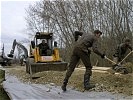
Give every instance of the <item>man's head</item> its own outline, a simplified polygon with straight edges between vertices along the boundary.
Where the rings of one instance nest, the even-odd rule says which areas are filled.
[[[130,44],[131,40],[129,38],[125,38],[124,41],[125,44],[128,45]]]
[[[46,40],[42,40],[42,44],[45,44],[46,42]]]
[[[98,30],[96,30],[95,29],[94,34],[98,39],[102,34],[102,32]]]

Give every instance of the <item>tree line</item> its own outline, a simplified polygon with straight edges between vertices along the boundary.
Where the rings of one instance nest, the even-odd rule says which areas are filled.
[[[61,53],[60,53],[63,59],[64,60],[69,62],[70,56],[75,42],[74,39],[74,31],[82,31],[87,33],[90,34],[96,29],[102,30],[103,34],[99,42],[99,47],[106,55],[112,59],[112,56],[118,44],[122,43],[122,42],[126,36],[127,37],[131,39],[133,45],[132,37],[133,39],[133,0],[54,0],[52,1],[48,0],[44,0],[42,1],[36,2],[36,4],[34,5],[30,5],[26,10],[27,15],[25,18],[27,22],[27,28],[32,34],[30,35],[32,35],[39,31],[42,32],[50,32],[54,33],[55,38],[58,42],[58,46],[60,47]],[[93,64],[95,64],[98,60],[100,65],[101,66],[105,66],[109,64],[108,62],[103,60],[93,53],[92,52],[91,59]],[[132,57],[129,57],[128,61],[130,61]]]

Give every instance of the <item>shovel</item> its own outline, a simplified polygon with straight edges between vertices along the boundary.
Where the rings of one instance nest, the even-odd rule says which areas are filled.
[[[113,68],[113,70],[117,71],[115,72],[120,72],[124,74],[128,74],[128,72],[125,67],[124,67],[119,64],[118,64],[112,60],[105,56],[105,59],[113,63],[114,64],[115,64]]]
[[[119,65],[132,53],[133,53],[133,49],[132,51],[128,53],[125,57],[126,58],[122,58],[124,59],[120,62],[119,62],[118,66]]]
[[[117,66],[120,66],[121,68],[120,64],[118,64],[106,56],[105,55],[105,59],[111,62]]]
[[[105,60],[106,59],[114,64],[115,64],[115,66],[114,70],[116,70],[118,72],[123,72],[125,74],[129,73],[128,72],[125,67],[121,66],[121,64],[132,52],[133,54],[133,50],[129,53],[128,53],[126,57],[120,62],[118,64],[112,60],[105,56]]]
[[[105,59],[106,59],[111,62],[118,66],[120,66],[123,61],[132,53],[133,53],[133,49],[131,52],[126,55],[126,57],[124,57],[122,61],[117,64],[117,63],[110,59],[106,56],[105,55]]]

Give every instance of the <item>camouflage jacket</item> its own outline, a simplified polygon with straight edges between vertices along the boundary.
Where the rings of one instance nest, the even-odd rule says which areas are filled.
[[[90,49],[91,47],[92,49],[97,55],[102,56],[102,54],[98,49],[97,43],[98,45],[97,39],[95,35],[92,35],[85,33],[77,31],[75,31],[75,40],[77,40],[75,44],[75,48],[78,48],[84,51],[85,52],[89,52],[87,53],[91,52]],[[78,39],[78,35],[82,36]]]
[[[112,56],[120,58],[126,53],[127,49],[133,50],[131,49],[133,48],[129,45],[124,44],[126,43],[120,43],[122,44],[118,45],[114,55]]]

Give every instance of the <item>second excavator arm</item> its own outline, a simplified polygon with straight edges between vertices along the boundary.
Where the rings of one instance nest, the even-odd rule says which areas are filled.
[[[25,46],[20,43],[19,44],[16,40],[16,38],[13,42],[12,48],[10,52],[10,54],[8,54],[8,57],[13,57],[16,45],[17,46],[19,46],[24,52],[25,58],[29,57],[28,56],[28,51]]]

